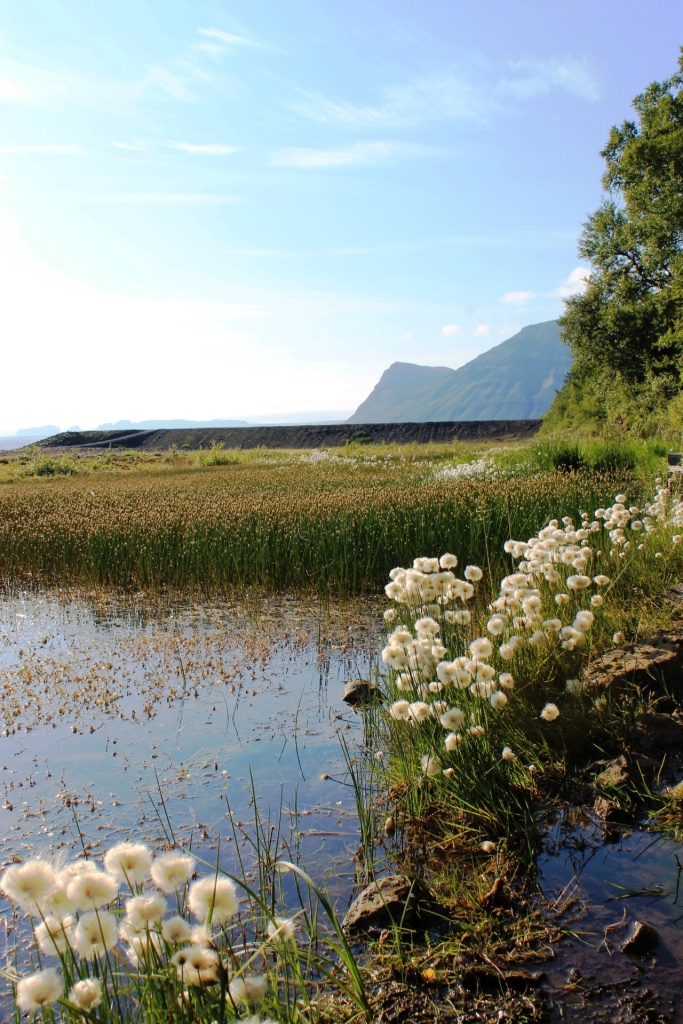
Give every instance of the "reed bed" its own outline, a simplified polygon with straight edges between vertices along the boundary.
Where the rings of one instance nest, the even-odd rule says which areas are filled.
[[[0,489],[0,573],[6,582],[98,584],[137,588],[179,588],[205,591],[248,586],[349,595],[378,588],[393,565],[412,558],[416,550],[464,549],[492,575],[500,570],[505,538],[527,534],[549,515],[577,515],[580,509],[605,502],[622,481],[614,476],[591,473],[547,473],[517,477],[494,473],[482,478],[435,479],[434,469],[408,463],[302,462],[294,464],[266,465],[249,464],[92,478],[66,477],[18,481]]]

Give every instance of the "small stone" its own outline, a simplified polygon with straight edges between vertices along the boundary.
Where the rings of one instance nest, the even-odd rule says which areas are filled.
[[[378,932],[385,928],[394,925],[408,928],[418,923],[423,917],[427,916],[434,903],[430,893],[421,881],[399,874],[394,874],[373,882],[365,888],[353,902],[346,915],[343,926],[348,933]]]
[[[343,696],[343,700],[352,707],[368,704],[372,699],[378,695],[378,687],[377,683],[367,680],[358,678],[346,682]]]
[[[622,809],[615,802],[604,797],[598,797],[595,801],[593,809],[598,818],[606,822],[625,822],[629,820],[629,815]]]
[[[645,955],[655,949],[659,942],[659,936],[657,930],[652,926],[640,921],[635,921],[632,932],[628,939],[623,943],[621,949],[625,954],[640,956]]]
[[[613,788],[622,785],[628,781],[629,778],[627,758],[623,755],[621,755],[609,763],[596,778],[596,787],[602,790]]]

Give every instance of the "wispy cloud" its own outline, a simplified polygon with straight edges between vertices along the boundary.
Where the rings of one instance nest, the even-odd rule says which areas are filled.
[[[567,279],[554,290],[551,294],[564,298],[583,293],[586,289],[588,280],[591,274],[591,269],[584,267],[576,267],[570,274]]]
[[[78,202],[101,203],[129,203],[152,204],[224,204],[239,203],[244,200],[238,196],[217,194],[191,193],[172,193],[124,192],[122,193],[98,194],[73,194],[70,198]]]
[[[578,61],[569,59],[565,60],[552,59],[543,61],[533,61],[529,60],[512,62],[508,65],[511,75],[498,84],[499,93],[507,93],[520,99],[524,99],[547,94],[557,89],[567,92],[587,101],[596,101],[599,97],[597,83],[586,66]]]
[[[4,78],[0,78],[0,100],[20,100],[25,97],[25,93],[19,85],[8,79]]]
[[[127,151],[144,151],[148,149],[147,143],[128,143],[117,141],[112,141],[111,145],[115,148]]]
[[[481,338],[484,337],[489,337],[491,329],[489,324],[479,324],[474,328],[473,333],[473,337]]]
[[[219,144],[196,144],[184,142],[172,142],[167,144],[169,148],[195,155],[227,155],[238,151],[240,147],[231,145]]]
[[[518,102],[559,90],[592,101],[598,98],[597,85],[586,66],[577,61],[549,59],[542,61],[510,61],[502,75],[498,69],[481,62],[457,71],[450,70],[414,78],[404,83],[391,85],[382,89],[377,102],[364,105],[308,93],[286,102],[288,108],[310,120],[360,129],[385,128],[402,128],[417,124],[443,120],[483,120],[505,113],[514,101]]]
[[[456,324],[450,324],[443,326],[441,332],[444,337],[451,337],[459,335],[462,333],[462,329],[460,325]]]
[[[0,146],[0,154],[6,155],[23,154],[69,155],[76,154],[81,154],[85,152],[81,146],[69,144],[30,144],[26,145],[18,145]]]
[[[523,305],[536,295],[533,291],[510,291],[502,296],[499,300],[502,303],[518,306]]]
[[[317,148],[293,147],[280,150],[274,154],[271,160],[272,165],[304,169],[316,169],[336,167],[364,166],[382,163],[393,158],[405,158],[441,155],[444,151],[437,147],[391,141],[373,141],[371,142],[357,142],[347,146],[336,148]]]
[[[186,74],[180,75],[166,68],[159,66],[150,67],[139,86],[139,91],[144,92],[152,86],[180,100],[192,100],[196,98],[196,94],[188,87]]]
[[[199,28],[197,31],[200,36],[218,41],[227,45],[250,45],[250,41],[245,37],[219,29],[213,28]]]

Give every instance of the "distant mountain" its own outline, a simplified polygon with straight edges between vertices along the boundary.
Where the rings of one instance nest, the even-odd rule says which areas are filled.
[[[14,437],[31,437],[44,438],[59,433],[60,429],[59,427],[52,425],[45,425],[47,426],[38,427],[24,428],[16,431]]]
[[[142,430],[165,429],[186,429],[202,427],[241,427],[249,425],[243,420],[226,420],[218,419],[207,421],[201,421],[178,419],[170,419],[168,420],[149,420],[134,422],[127,420],[120,420],[114,423],[106,423],[98,425],[97,430]]]
[[[560,338],[557,320],[526,326],[520,332],[456,370],[443,367],[428,367],[407,363],[394,363],[384,373],[372,392],[349,419],[349,423],[421,422],[535,419],[545,414],[572,363],[571,354]]]

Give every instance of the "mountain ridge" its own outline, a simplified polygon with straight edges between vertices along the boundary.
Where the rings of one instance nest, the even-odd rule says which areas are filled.
[[[399,362],[394,363],[386,370],[373,390],[347,422],[354,423],[460,421],[537,419],[545,414],[571,365],[571,354],[561,340],[557,320],[525,326],[521,331],[456,369]]]

